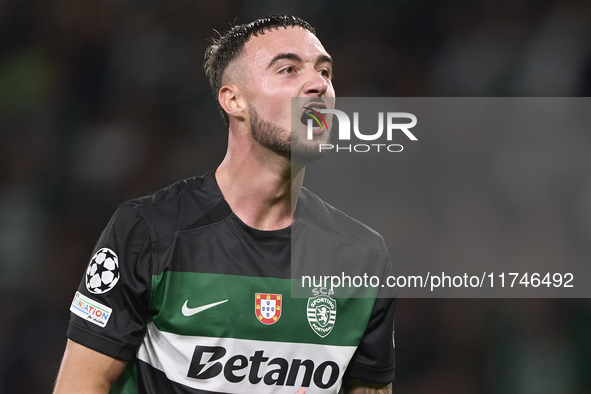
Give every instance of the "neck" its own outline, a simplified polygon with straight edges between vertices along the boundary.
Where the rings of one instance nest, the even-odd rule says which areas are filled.
[[[253,154],[252,150],[258,148],[251,145],[250,149],[243,146],[243,149],[234,151],[230,142],[226,156],[216,171],[215,176],[224,197],[234,213],[245,223],[251,227],[263,230],[276,230],[288,227],[294,220],[295,209],[304,178],[304,167],[292,168],[290,161],[269,152],[266,156]]]

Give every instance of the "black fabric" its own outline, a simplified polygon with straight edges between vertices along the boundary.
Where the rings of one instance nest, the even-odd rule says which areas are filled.
[[[371,261],[370,268],[386,273],[390,266],[389,256],[381,236],[364,225],[346,216],[303,188],[299,202],[296,221],[290,228],[274,231],[262,231],[249,227],[236,216],[224,200],[213,173],[179,182],[149,196],[127,202],[118,208],[96,244],[95,250],[106,247],[114,251],[119,258],[120,280],[114,288],[103,294],[93,294],[87,291],[84,277],[77,291],[114,310],[105,328],[71,314],[68,338],[117,359],[132,360],[143,339],[147,321],[158,311],[150,310],[150,297],[152,278],[167,270],[187,272],[214,273],[287,279],[292,278],[291,251],[293,236],[302,235],[298,248],[309,254],[298,256],[317,266],[323,266],[326,262],[341,259],[354,265],[362,259]],[[377,299],[364,336],[347,370],[348,376],[376,383],[388,382],[394,379],[394,350],[392,339],[395,299]],[[323,254],[309,245],[318,244],[320,251],[326,241],[336,253]],[[344,267],[353,271],[360,267]]]
[[[132,207],[125,205],[118,209],[101,235],[94,251],[105,247],[111,249],[118,257],[120,276],[119,282],[110,290],[102,294],[93,294],[86,288],[86,279],[84,274],[78,289],[80,293],[95,301],[113,309],[110,319],[104,328],[71,314],[70,325],[67,333],[68,337],[74,341],[102,352],[110,356],[128,361],[132,359],[134,355],[128,349],[137,349],[142,340],[150,313],[148,309],[152,274],[152,260],[150,236],[145,221],[137,211]]]
[[[87,347],[117,359],[128,361],[133,359],[136,355],[137,349],[135,346],[122,344],[118,342],[111,342],[103,336],[99,336],[93,332],[85,329],[80,328],[75,324],[70,324],[67,333],[68,338],[75,342],[82,344]]]
[[[377,298],[366,331],[345,373],[344,376],[374,383],[388,383],[395,380],[395,351],[393,335],[394,335],[394,316],[396,303],[396,299],[382,298]]]
[[[215,223],[219,222],[229,217],[233,214],[231,209],[225,200],[220,200],[211,211],[183,230],[190,230],[206,226]]]

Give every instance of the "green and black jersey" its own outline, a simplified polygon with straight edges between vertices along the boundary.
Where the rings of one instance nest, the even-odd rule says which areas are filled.
[[[98,241],[95,252],[72,303],[68,336],[71,340],[115,358],[129,361],[126,369],[110,391],[116,393],[292,393],[304,386],[307,393],[337,393],[345,376],[381,384],[394,380],[393,324],[395,300],[383,298],[340,298],[316,293],[307,298],[291,298],[292,231],[297,230],[312,240],[327,235],[333,248],[356,251],[339,254],[338,259],[363,258],[389,265],[388,253],[379,235],[325,203],[304,188],[298,201],[297,219],[290,228],[274,231],[260,231],[247,226],[229,208],[212,173],[182,181],[149,196],[128,202],[119,207]]]

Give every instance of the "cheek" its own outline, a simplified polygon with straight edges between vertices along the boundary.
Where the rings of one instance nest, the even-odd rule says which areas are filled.
[[[331,82],[327,91],[326,96],[331,97],[335,97],[336,95],[334,87]]]
[[[278,121],[284,117],[289,117],[291,110],[291,94],[279,91],[263,91],[261,95],[257,95],[257,99],[252,101],[250,105],[254,106],[258,112],[263,118],[274,121]]]
[[[261,119],[278,124],[282,124],[283,127],[288,127],[282,123],[291,124],[291,96],[298,96],[298,92],[294,91],[294,86],[288,81],[283,81],[279,79],[273,79],[255,72],[251,74],[251,78],[247,87],[247,98],[249,107],[254,108]]]

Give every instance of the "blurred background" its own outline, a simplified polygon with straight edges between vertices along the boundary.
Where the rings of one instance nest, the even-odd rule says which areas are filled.
[[[50,393],[65,345],[70,302],[101,231],[118,204],[214,168],[223,158],[227,135],[200,65],[209,37],[237,22],[243,23],[272,12],[292,13],[308,20],[335,61],[335,88],[339,96],[588,96],[591,92],[591,3],[587,0],[486,1],[462,0],[326,1],[180,0],[71,1],[3,0],[0,9],[0,393]],[[402,264],[430,253],[454,253],[460,250],[467,261],[485,256],[515,263],[536,258],[567,259],[591,255],[591,177],[582,176],[585,159],[573,167],[563,165],[564,158],[585,156],[591,134],[536,136],[457,134],[418,149],[403,169],[390,162],[397,178],[382,180],[383,188],[397,189],[387,215],[377,209],[358,217],[394,242],[393,258]],[[399,302],[396,325],[397,377],[393,391],[406,394],[455,393],[591,394],[591,302],[587,299],[404,299]],[[491,191],[488,170],[472,164],[483,156],[501,164],[525,152],[536,179],[513,173]],[[432,172],[430,183],[412,184],[413,163],[426,163],[434,158],[451,163]],[[344,210],[358,202],[347,201],[346,194],[333,204]],[[372,200],[377,208],[385,204],[376,192]],[[406,180],[398,190],[396,180]]]

